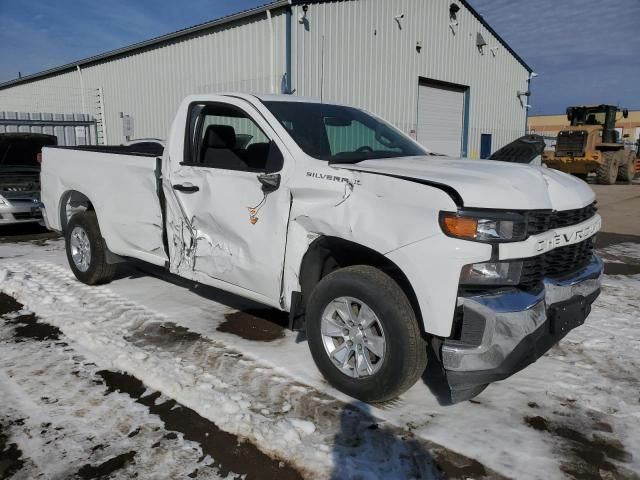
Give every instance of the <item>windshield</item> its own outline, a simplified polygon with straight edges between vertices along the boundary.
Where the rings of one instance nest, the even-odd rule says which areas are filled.
[[[574,109],[572,125],[604,125],[606,118],[606,112],[599,108],[578,108]]]
[[[354,163],[370,159],[428,155],[427,151],[410,141],[394,128],[358,109],[350,107],[315,103],[266,101],[265,105],[285,128],[303,151],[309,156],[334,163]]]

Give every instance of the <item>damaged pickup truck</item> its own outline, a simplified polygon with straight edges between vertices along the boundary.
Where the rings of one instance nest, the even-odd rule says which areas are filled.
[[[49,228],[65,233],[68,262],[78,280],[90,285],[110,282],[117,263],[132,258],[165,267],[172,273],[289,312],[292,329],[305,329],[310,349],[319,370],[337,389],[366,402],[391,400],[412,386],[425,372],[428,348],[432,348],[456,399],[471,398],[493,381],[504,379],[536,360],[571,330],[583,323],[600,291],[602,263],[594,253],[594,237],[601,225],[592,190],[583,181],[547,168],[503,162],[461,160],[434,155],[384,121],[359,109],[291,97],[226,94],[189,96],[179,108],[161,159],[131,147],[45,148],[42,169],[42,199]]]

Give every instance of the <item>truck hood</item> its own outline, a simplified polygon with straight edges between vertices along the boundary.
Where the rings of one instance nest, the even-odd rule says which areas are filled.
[[[587,184],[578,178],[544,167],[485,160],[473,160],[431,156],[414,157],[368,160],[354,164],[338,164],[333,167],[371,174],[383,175],[401,178],[410,181],[424,182],[441,188],[454,197],[456,192],[464,207],[518,210],[549,209],[560,211],[581,208],[595,201],[595,194]]]

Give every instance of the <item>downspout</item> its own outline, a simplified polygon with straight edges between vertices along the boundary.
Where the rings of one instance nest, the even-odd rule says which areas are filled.
[[[464,94],[464,111],[463,124],[462,147],[462,158],[469,158],[469,132],[470,110],[470,87],[466,87]]]
[[[525,107],[525,135],[528,134],[528,127],[529,109]],[[527,92],[531,92],[530,87],[531,89],[531,71],[529,77],[527,80]],[[528,103],[530,103],[530,96],[529,99]]]
[[[267,9],[266,12],[269,26],[270,40],[270,73],[271,81],[270,79],[271,89],[271,93],[277,93],[275,83],[276,74],[275,71],[275,55],[274,34],[273,21],[270,9]]]
[[[86,115],[86,107],[84,93],[84,84],[82,72],[80,65],[76,65],[77,71],[79,75],[81,94],[82,109],[82,113]]]
[[[291,0],[289,0],[289,5],[286,9],[286,29],[285,46],[286,50],[285,55],[286,69],[285,73],[286,77],[285,86],[285,94],[293,94],[292,83],[292,42],[293,20],[293,14]]]

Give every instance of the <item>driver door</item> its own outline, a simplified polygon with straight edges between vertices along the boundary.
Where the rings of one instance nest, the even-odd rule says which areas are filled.
[[[222,102],[198,102],[190,105],[183,163],[173,162],[165,191],[167,199],[167,234],[171,260],[170,268],[172,272],[201,282],[235,291],[252,292],[254,299],[276,306],[280,305],[281,290],[285,248],[290,205],[290,192],[282,178],[285,173],[285,160],[286,150],[265,120],[244,103],[224,97]]]

